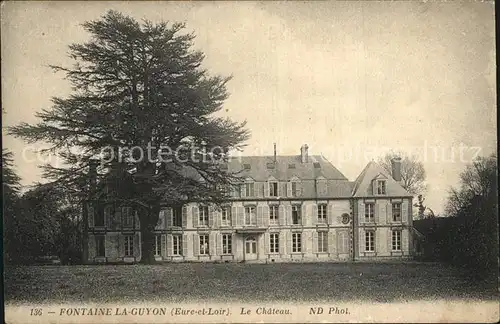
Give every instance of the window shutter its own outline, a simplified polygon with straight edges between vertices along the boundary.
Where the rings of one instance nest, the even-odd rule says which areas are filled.
[[[186,258],[188,254],[188,234],[184,233],[182,236],[182,255]]]
[[[113,228],[116,229],[120,228],[121,222],[122,208],[116,208],[116,210],[114,214],[113,221]]]
[[[217,246],[217,255],[219,256],[223,254],[222,243],[223,245],[222,239],[222,235],[221,233],[217,233],[217,238],[216,242]]]
[[[297,182],[296,189],[297,187],[297,197],[301,197],[302,195],[303,190],[301,189],[303,189],[302,186],[302,182]]]
[[[240,195],[242,198],[246,197],[246,184],[241,184],[240,187]]]
[[[260,188],[260,183],[256,182],[254,182],[254,196],[256,197],[260,197],[261,195],[261,191],[259,190]]]
[[[193,234],[193,239],[194,237],[193,244],[193,248],[194,256],[199,256],[200,254],[200,239],[198,234]]]
[[[139,258],[141,255],[141,246],[140,248],[141,242],[140,237],[140,233],[136,233],[133,237],[133,249],[134,257]]]
[[[282,225],[286,225],[286,209],[284,205],[279,205],[278,210],[278,217],[279,225],[284,226]]]
[[[377,203],[376,201],[376,210],[375,219],[377,224],[381,224],[383,219],[386,218],[386,204],[387,203],[378,201]]]
[[[401,210],[402,216],[401,214],[401,219],[404,225],[405,224],[409,223],[408,220],[408,201],[407,199],[403,199],[401,206]]]
[[[364,205],[363,201],[359,200],[358,203],[358,222],[361,223],[365,223],[365,203]]]
[[[124,257],[125,253],[125,239],[124,235],[120,234],[118,234],[118,245],[119,257]]]
[[[232,233],[231,236],[231,254],[234,255],[235,255],[236,249],[236,237],[235,233]]]
[[[392,240],[393,230],[391,229],[388,230],[387,241],[387,251],[389,251],[389,254],[392,250]]]
[[[335,224],[334,215],[334,204],[332,203],[328,205],[327,206],[327,218],[328,224],[333,225]]]
[[[167,256],[169,257],[173,256],[173,235],[171,234],[167,234]]]
[[[192,215],[193,227],[195,228],[199,226],[199,213],[200,211],[198,206],[192,206]]]
[[[105,227],[107,228],[111,228],[111,227],[112,209],[107,206],[104,209],[104,214],[105,220],[104,218]]]
[[[214,254],[215,256],[216,248],[216,234],[218,234],[214,232],[210,232],[209,237],[209,255],[213,256]]]
[[[208,222],[209,228],[214,228],[214,208],[211,204],[208,208]]]
[[[265,232],[264,236],[265,252],[267,254],[271,253],[270,252],[270,234],[269,232]]]
[[[336,245],[335,232],[334,230],[330,230],[327,234],[328,244],[328,251],[330,254],[331,255],[335,255],[336,253]]]
[[[135,221],[134,225],[135,229],[140,229],[140,223],[139,214],[137,210],[135,210],[134,215],[134,223]]]
[[[389,200],[389,202],[387,202],[387,222],[388,224],[392,222],[393,221],[392,216],[392,204]]]
[[[162,257],[166,257],[167,255],[167,241],[166,236],[167,235],[163,234],[161,236],[161,255]]]
[[[312,249],[313,253],[318,253],[318,236],[319,236],[317,231],[313,231],[312,234]]]
[[[365,251],[366,243],[365,231],[363,229],[359,229],[359,248],[360,254],[361,256],[361,252]]]
[[[286,254],[286,232],[282,231],[279,234],[279,251],[282,256]]]
[[[343,235],[345,235],[345,233],[343,232],[338,232],[337,235],[337,249],[338,253],[344,253],[343,240]]]
[[[233,227],[237,225],[237,208],[236,206],[232,206],[231,209],[231,224]]]
[[[94,219],[95,215],[94,209],[93,202],[89,202],[88,201],[87,206],[88,224],[89,228],[93,228],[94,226]]]
[[[291,182],[289,181],[286,183],[287,197],[291,197],[292,195],[292,189]]]
[[[186,205],[185,204],[182,208],[182,227],[185,228],[187,227],[187,220],[188,210],[188,206]]]
[[[163,210],[163,217],[165,220],[167,230],[168,229],[170,229],[172,227],[173,223],[173,208],[169,207]]]
[[[269,226],[270,218],[269,211],[269,207],[270,206],[266,205],[262,207],[263,219],[262,226],[267,227]]]
[[[242,206],[238,206],[237,209],[237,225],[241,227],[242,226],[243,226],[244,211],[244,207]]]
[[[311,220],[311,224],[314,225],[318,224],[318,205],[316,204],[315,203],[312,207],[312,213]]]
[[[313,244],[312,236],[312,232],[308,231],[304,231],[302,234],[302,251],[306,253],[310,253],[312,252],[312,248],[311,244]]]
[[[409,233],[407,229],[403,229],[401,235],[401,248],[405,255],[408,255],[409,253]]]
[[[292,206],[290,205],[286,205],[286,224],[293,224],[292,215]]]
[[[264,197],[268,197],[270,196],[269,191],[270,190],[269,187],[269,182],[267,181],[265,182],[264,183]]]
[[[292,247],[292,232],[286,232],[286,250],[288,254],[291,254],[293,250]]]
[[[222,210],[219,208],[215,208],[214,206],[213,211],[213,227],[215,228],[219,228],[221,223],[221,218]]]
[[[263,207],[261,206],[257,206],[257,225],[258,227],[262,227],[263,225]]]
[[[308,221],[307,208],[306,204],[303,203],[301,207],[301,218],[302,224],[303,226],[307,226]]]

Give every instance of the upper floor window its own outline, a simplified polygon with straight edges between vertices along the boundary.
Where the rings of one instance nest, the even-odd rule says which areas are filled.
[[[269,206],[269,211],[270,223],[271,225],[275,225],[278,224],[279,214],[279,206],[277,205],[273,205]]]
[[[384,180],[377,180],[376,183],[376,191],[378,195],[385,195],[386,193],[386,181]]]
[[[270,182],[269,183],[269,196],[272,197],[278,197],[278,182],[274,181]]]
[[[121,212],[122,210],[122,216],[123,226],[126,227],[132,227],[134,222],[133,221],[133,215],[132,208],[130,207],[122,207]]]
[[[321,204],[319,205],[318,206],[318,216],[317,214],[318,219],[318,223],[323,223],[323,224],[327,222],[327,205],[325,204]]]
[[[291,195],[292,197],[296,197],[300,196],[300,190],[299,183],[296,181],[292,181],[291,184]]]
[[[401,221],[401,203],[393,203],[392,206],[392,217],[395,222]]]
[[[200,206],[199,209],[199,225],[202,226],[208,226],[209,222],[209,207],[207,206]]]
[[[182,206],[176,206],[172,207],[172,226],[177,227],[182,227]]]
[[[365,222],[374,222],[374,211],[375,205],[372,203],[366,203],[365,206]]]
[[[221,216],[221,225],[224,226],[230,226],[231,224],[231,208],[228,206],[224,206],[226,207],[222,207]]]
[[[255,225],[256,223],[256,218],[255,207],[253,206],[249,206],[245,207],[245,225]]]
[[[254,193],[254,183],[252,182],[246,182],[244,188],[245,192],[245,196],[247,197],[251,197],[255,196]]]
[[[292,224],[296,225],[301,224],[301,211],[300,213],[301,207],[298,205],[293,205],[292,208]]]

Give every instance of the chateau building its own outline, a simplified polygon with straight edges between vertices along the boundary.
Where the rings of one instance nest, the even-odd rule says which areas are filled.
[[[412,230],[412,196],[400,184],[400,160],[394,160],[391,175],[373,161],[369,163],[354,182],[350,181],[325,158],[317,155],[309,155],[307,145],[303,145],[298,156],[255,156],[232,158],[227,162],[227,170],[233,172],[241,171],[243,182],[233,188],[230,199],[219,208],[205,204],[189,203],[178,207],[164,206],[159,215],[159,222],[155,229],[155,256],[158,261],[263,262],[302,262],[405,259],[412,256],[411,234]],[[89,263],[136,262],[141,259],[139,220],[137,213],[130,206],[117,206],[112,203],[97,205],[94,200],[89,200],[84,209],[88,223],[85,233],[86,258]]]

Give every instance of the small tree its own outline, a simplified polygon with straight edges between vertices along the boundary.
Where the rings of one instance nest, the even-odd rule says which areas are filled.
[[[51,150],[64,159],[65,167],[45,166],[45,175],[62,185],[78,188],[85,183],[91,158],[104,157],[98,171],[100,177],[127,178],[115,188],[123,188],[115,198],[120,203],[132,205],[138,210],[143,241],[141,262],[154,262],[153,247],[154,241],[153,230],[158,221],[161,202],[176,204],[187,200],[219,203],[226,198],[225,187],[235,181],[235,175],[224,171],[216,161],[223,159],[228,150],[240,149],[249,135],[244,123],[238,123],[216,116],[228,94],[226,90],[227,77],[211,76],[201,67],[205,55],[192,49],[194,35],[184,32],[184,24],[163,22],[156,24],[146,20],[142,24],[115,11],[109,11],[100,20],[86,22],[82,27],[92,35],[88,43],[70,45],[69,56],[76,61],[73,67],[52,66],[55,70],[64,72],[73,86],[73,92],[68,98],[53,98],[53,107],[38,114],[41,122],[34,125],[23,123],[9,129],[10,133],[31,142],[44,141],[52,144]],[[165,151],[176,152],[167,158],[163,155]],[[122,172],[109,172],[113,166]]]

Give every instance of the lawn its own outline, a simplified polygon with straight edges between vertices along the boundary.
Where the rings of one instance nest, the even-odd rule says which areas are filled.
[[[276,264],[220,264],[185,263],[181,264],[82,266],[42,266],[6,267],[4,281],[6,303],[34,303],[87,302],[91,303],[114,302],[151,301],[162,302],[203,301],[208,299],[213,302],[242,301],[280,301],[284,302],[303,301],[364,301],[387,302],[414,300],[427,300],[443,298],[464,299],[498,299],[498,288],[496,280],[473,280],[463,272],[453,268],[437,264],[415,263],[370,264],[364,263]]]

